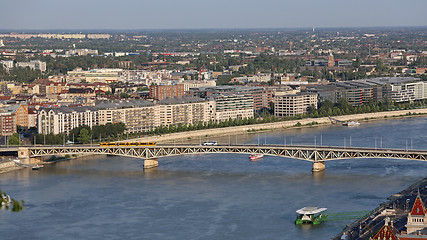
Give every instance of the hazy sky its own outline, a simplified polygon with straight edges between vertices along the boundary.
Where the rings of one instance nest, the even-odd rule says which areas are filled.
[[[427,26],[427,0],[208,0],[83,0],[0,0],[0,29],[180,29],[203,28],[276,28],[317,27],[355,27],[378,26]]]

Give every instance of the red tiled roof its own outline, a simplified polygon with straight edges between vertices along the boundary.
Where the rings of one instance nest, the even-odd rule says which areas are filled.
[[[398,240],[398,239],[395,234],[392,230],[390,226],[386,224],[380,229],[380,231],[372,238],[375,240],[381,240],[385,239],[390,240]]]

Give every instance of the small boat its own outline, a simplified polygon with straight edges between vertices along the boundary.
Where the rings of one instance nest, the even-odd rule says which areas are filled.
[[[326,212],[327,208],[309,207],[305,207],[296,211],[297,215],[297,217],[294,224],[298,225],[306,223],[310,223],[314,225],[316,225],[326,221],[327,217]]]
[[[32,170],[38,170],[44,166],[42,165],[34,165],[32,168]]]
[[[342,124],[345,126],[352,127],[360,125],[360,123],[356,121],[350,120],[352,121],[349,121]]]
[[[255,161],[263,158],[265,156],[262,154],[251,154],[249,158],[251,162],[252,161]]]

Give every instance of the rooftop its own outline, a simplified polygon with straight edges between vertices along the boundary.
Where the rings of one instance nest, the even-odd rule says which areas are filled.
[[[116,101],[97,101],[95,104],[95,108],[100,109],[112,109],[125,108],[142,107],[154,106],[153,102],[144,100],[118,100]]]

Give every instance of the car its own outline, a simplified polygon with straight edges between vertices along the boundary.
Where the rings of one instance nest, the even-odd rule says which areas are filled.
[[[207,141],[202,144],[205,146],[214,145],[218,145],[217,141]]]

